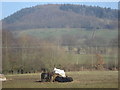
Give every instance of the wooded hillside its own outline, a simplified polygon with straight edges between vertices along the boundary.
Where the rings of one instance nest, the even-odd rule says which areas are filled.
[[[63,4],[62,5],[56,4],[51,4],[49,5],[40,5],[28,8],[25,8],[13,14],[2,20],[3,22],[3,27],[4,29],[17,30],[27,29],[44,28],[85,28],[89,30],[92,29],[96,28],[99,29],[113,29],[117,28],[118,12],[117,10],[108,8],[95,7],[82,5]]]

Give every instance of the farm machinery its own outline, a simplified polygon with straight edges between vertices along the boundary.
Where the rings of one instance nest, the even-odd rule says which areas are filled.
[[[45,70],[42,74],[41,72],[41,82],[72,82],[73,80],[73,78],[71,77],[66,76],[64,70],[59,70],[61,69],[54,68],[53,72],[45,72]]]

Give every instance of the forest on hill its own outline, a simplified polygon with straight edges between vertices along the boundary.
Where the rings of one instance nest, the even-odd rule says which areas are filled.
[[[96,7],[81,5],[63,4],[50,4],[46,5],[38,5],[33,7],[27,8],[22,9],[7,17],[2,20],[3,26],[4,29],[15,30],[29,29],[46,28],[86,28],[87,30],[96,29],[115,29],[119,26],[117,26],[118,16],[118,11],[117,9],[113,9],[107,8]]]

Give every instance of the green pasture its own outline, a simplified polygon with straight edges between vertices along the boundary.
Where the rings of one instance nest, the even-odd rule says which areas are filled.
[[[73,35],[78,35],[82,37],[88,36],[86,37],[90,38],[91,37],[94,30],[87,30],[79,28],[45,28],[41,29],[31,29],[27,30],[13,31],[17,33],[15,34],[18,34],[18,36],[25,35],[29,35],[33,36],[37,37],[36,36],[41,38],[45,38],[54,37],[52,38],[57,37],[62,37],[62,35],[71,35],[75,36]],[[116,30],[110,30],[104,29],[100,29],[95,31],[95,36],[101,37],[107,40],[109,40],[118,36],[118,31]]]
[[[88,65],[92,64],[93,61],[93,64],[97,64],[98,58],[97,60],[98,56],[97,58],[96,54],[68,54],[65,56],[63,57],[67,57],[65,61],[66,62],[70,62],[76,64],[87,64],[85,65],[89,64]],[[110,63],[114,65],[116,62],[116,67],[118,63],[118,56],[116,55],[108,55],[110,54],[107,55],[103,54],[105,55],[101,54],[102,57],[105,64],[110,64]]]

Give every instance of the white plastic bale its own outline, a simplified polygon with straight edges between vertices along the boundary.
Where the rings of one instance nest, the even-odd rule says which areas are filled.
[[[54,72],[57,74],[61,75],[62,77],[66,77],[64,70],[59,69],[55,68],[54,67]]]
[[[0,82],[5,81],[7,80],[5,76],[2,74],[0,74]]]

